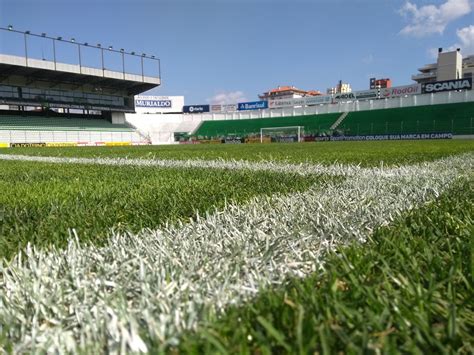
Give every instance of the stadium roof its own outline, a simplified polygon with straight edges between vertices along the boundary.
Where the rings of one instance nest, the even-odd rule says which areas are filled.
[[[51,61],[34,59],[9,55],[0,55],[0,83],[10,76],[16,75],[17,76],[27,77],[29,82],[42,81],[48,81],[52,83],[70,83],[78,85],[90,85],[111,88],[118,90],[125,90],[130,95],[135,95],[151,89],[161,84],[161,79],[158,77],[153,77],[128,73],[68,64]]]

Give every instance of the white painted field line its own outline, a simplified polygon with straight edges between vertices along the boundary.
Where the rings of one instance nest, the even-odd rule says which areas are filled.
[[[0,160],[20,161],[65,164],[80,164],[97,165],[120,166],[154,167],[167,168],[191,168],[214,169],[262,171],[299,174],[304,176],[316,174],[337,175],[354,175],[359,173],[362,168],[356,165],[348,165],[338,164],[328,165],[303,163],[297,164],[267,161],[263,162],[256,162],[241,160],[206,160],[200,159],[178,160],[156,159],[140,159],[118,158],[87,158],[65,157],[49,157],[18,155],[0,154]]]
[[[339,184],[316,186],[305,192],[282,196],[255,198],[244,206],[229,205],[224,210],[210,214],[193,222],[129,236],[114,236],[105,247],[83,247],[72,240],[66,250],[45,252],[30,248],[25,255],[20,255],[9,265],[4,265],[0,271],[0,327],[4,326],[15,352],[56,351],[75,351],[85,348],[91,352],[147,351],[146,346],[138,334],[146,334],[160,342],[174,342],[181,331],[196,328],[206,313],[220,311],[227,306],[253,297],[259,288],[282,283],[287,277],[307,275],[321,266],[324,253],[338,244],[354,240],[364,241],[377,226],[387,224],[403,212],[435,198],[460,175],[473,172],[474,155],[468,154],[419,165],[386,170],[379,174],[363,169],[356,175]]]

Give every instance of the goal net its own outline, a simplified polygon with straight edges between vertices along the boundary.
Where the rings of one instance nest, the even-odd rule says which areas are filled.
[[[292,142],[303,142],[304,126],[288,126],[286,127],[271,127],[261,128],[260,133],[260,143],[269,142],[283,142],[287,143]]]

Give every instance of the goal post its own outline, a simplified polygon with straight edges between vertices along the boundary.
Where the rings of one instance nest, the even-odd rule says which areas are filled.
[[[263,143],[265,139],[271,139],[268,141],[287,142],[303,142],[304,126],[287,126],[285,127],[265,127],[260,129],[260,142]]]

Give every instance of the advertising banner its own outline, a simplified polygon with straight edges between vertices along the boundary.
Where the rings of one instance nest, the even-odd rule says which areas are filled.
[[[325,104],[331,103],[332,99],[333,98],[329,95],[323,95],[319,96],[315,96],[307,97],[305,99],[305,104],[308,106],[312,105]]]
[[[268,103],[269,108],[276,108],[289,107],[293,107],[293,103],[292,99],[282,99],[280,100],[269,100]]]
[[[371,90],[357,91],[354,93],[357,100],[366,100],[377,99],[379,95],[379,94],[378,90],[374,89]]]
[[[170,100],[153,100],[139,99],[135,99],[135,107],[143,107],[164,108],[171,108],[172,106],[172,101]]]
[[[417,140],[440,139],[452,139],[453,136],[452,133],[428,133],[426,134],[404,134],[382,135],[366,135],[350,136],[346,136],[330,137],[330,141],[370,141],[393,140]],[[327,137],[321,137],[321,139],[317,136],[316,140],[327,140]]]
[[[13,147],[46,147],[46,143],[11,143],[10,146]]]
[[[78,144],[74,142],[52,142],[50,143],[46,143],[46,147],[74,147],[78,146]]]
[[[292,107],[294,106],[293,99],[281,99],[279,100],[269,100],[268,103],[268,107],[271,108],[275,108]]]
[[[355,101],[356,99],[355,92],[352,92],[348,93],[338,93],[334,95],[334,102],[351,101]]]
[[[250,102],[238,103],[238,109],[239,111],[252,110],[264,109],[268,108],[268,102],[266,101],[253,101],[255,102]]]
[[[245,143],[251,143],[249,144],[258,143],[271,143],[271,137],[267,136],[265,138],[264,136],[262,140],[260,137],[251,137],[245,138]]]
[[[222,140],[218,139],[212,139],[210,140],[199,140],[200,144],[221,144],[222,142]]]
[[[272,100],[268,100],[268,107],[271,108],[296,107],[294,106],[307,106],[330,103],[332,100],[332,96],[322,95],[320,96],[313,96],[301,98],[288,99]]]
[[[224,113],[225,112],[233,112],[238,111],[238,109],[237,104],[224,104],[226,105],[222,105]]]
[[[240,144],[244,142],[243,138],[239,137],[232,136],[228,137],[225,137],[224,142],[226,144]]]
[[[133,144],[130,142],[105,142],[105,146],[130,146]]]
[[[210,105],[189,105],[187,106],[183,106],[183,112],[186,113],[199,113],[210,112]]]
[[[11,146],[9,145],[11,144],[7,143],[0,142],[0,148],[7,148]]]
[[[433,93],[449,91],[458,90],[472,90],[472,78],[465,78],[463,79],[453,80],[441,81],[430,83],[424,84],[422,90],[423,88],[423,93]]]
[[[381,89],[380,94],[380,98],[388,98],[399,97],[409,95],[421,94],[422,92],[421,84],[414,84],[412,85],[407,85]]]
[[[305,106],[306,104],[306,99],[304,98],[294,98],[293,101],[294,106],[297,107]]]
[[[210,105],[210,112],[215,113],[230,112],[234,112],[238,110],[237,108],[237,104],[213,104],[215,105]]]
[[[135,109],[137,113],[152,113],[181,112],[184,105],[184,96],[159,96],[143,95],[139,95],[134,98],[135,105]]]
[[[355,92],[343,93],[338,93],[334,95],[334,102],[354,101],[357,100],[366,100],[377,99],[379,95],[378,90],[374,89],[375,90],[354,91]]]
[[[291,143],[298,142],[298,136],[296,135],[291,135],[287,136],[280,136],[274,137],[274,139],[276,142],[283,143]]]
[[[223,105],[210,105],[210,112],[217,113],[224,112],[223,109]]]

